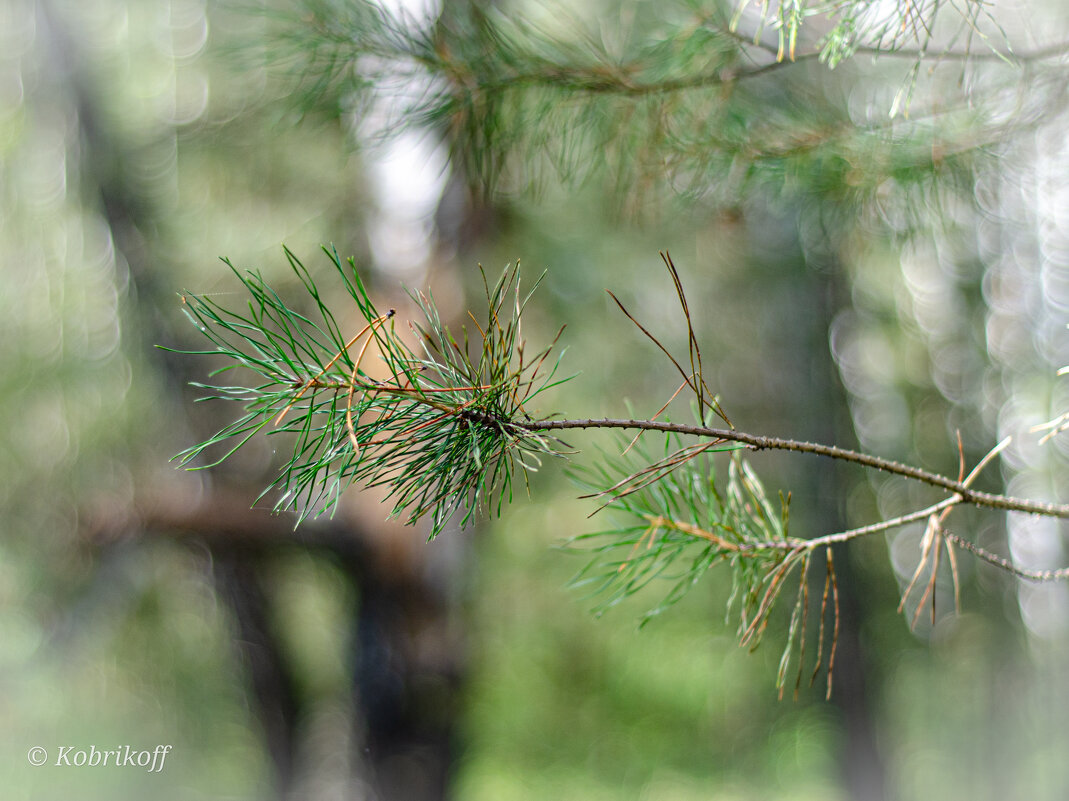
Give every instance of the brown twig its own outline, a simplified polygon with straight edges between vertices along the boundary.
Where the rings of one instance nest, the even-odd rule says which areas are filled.
[[[1069,579],[1069,568],[1039,571],[1019,567],[1011,561],[949,531],[945,530],[941,533],[948,541],[968,551],[982,560],[1003,569],[1020,578],[1037,582],[1045,582]]]
[[[511,423],[517,427],[533,432],[575,429],[608,429],[645,430],[683,434],[742,443],[752,450],[780,450],[819,455],[898,475],[950,491],[960,496],[960,501],[979,506],[1069,519],[1069,505],[1042,502],[974,490],[962,482],[937,473],[879,457],[835,446],[783,438],[750,434],[738,430],[656,421],[605,418],[593,419],[544,420],[527,423]]]

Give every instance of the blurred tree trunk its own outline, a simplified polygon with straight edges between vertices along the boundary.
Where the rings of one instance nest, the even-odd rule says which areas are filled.
[[[405,564],[384,557],[381,550],[394,551],[388,536],[361,536],[365,523],[347,525],[345,534],[314,545],[331,553],[357,588],[358,606],[352,610],[354,652],[351,663],[359,739],[354,741],[350,764],[359,767],[350,788],[357,798],[371,788],[373,798],[435,801],[446,796],[453,754],[453,733],[461,662],[448,593],[426,581],[450,581],[441,571],[426,571],[426,549]],[[205,544],[210,552],[220,596],[229,606],[238,638],[235,650],[247,677],[249,696],[262,728],[265,748],[274,767],[277,796],[286,796],[300,775],[300,724],[308,711],[297,688],[299,680],[285,655],[284,636],[268,614],[273,590],[260,567],[265,553],[280,545],[289,547],[301,540],[294,536],[279,537],[277,522],[261,511],[236,510],[233,497],[256,497],[254,492],[238,489],[210,494],[207,507],[165,503],[150,515],[131,510],[123,520],[96,521],[105,539],[137,522],[139,536],[169,532]],[[102,88],[92,83],[93,66],[51,2],[43,2],[42,46],[49,48],[52,76],[58,91],[68,93],[76,112],[82,146],[83,183],[92,206],[95,194],[119,255],[116,263],[127,264],[130,298],[126,313],[138,316],[124,331],[155,338],[167,329],[163,310],[174,296],[172,286],[157,273],[155,247],[166,220],[130,179],[129,162],[139,156],[136,147],[121,137],[102,108]],[[174,397],[185,395],[193,363],[155,349],[149,339],[127,345],[145,353]],[[116,276],[117,285],[126,284],[126,276]]]
[[[803,291],[790,300],[798,306],[805,321],[804,335],[791,338],[797,349],[791,358],[805,366],[806,381],[798,393],[791,395],[785,418],[797,421],[797,430],[816,441],[854,447],[856,443],[845,390],[830,349],[829,328],[831,321],[850,302],[842,267],[835,255],[836,246],[828,233],[807,247],[805,225],[813,226],[813,221],[802,214],[798,220],[799,244],[804,254]],[[832,703],[838,710],[843,733],[840,767],[844,787],[851,801],[883,801],[888,798],[886,769],[877,741],[872,691],[881,679],[870,672],[877,660],[865,651],[861,634],[866,624],[865,594],[858,588],[855,548],[837,547],[833,550],[840,602],[840,632],[834,672]],[[858,479],[839,461],[826,461],[798,475],[808,485],[807,497],[815,499],[815,513],[809,518],[816,534],[847,530],[850,524],[845,514],[845,503]]]
[[[266,747],[275,771],[275,783],[281,797],[292,784],[294,775],[300,704],[294,677],[284,653],[283,647],[268,614],[268,590],[256,560],[249,555],[235,550],[216,547],[212,549],[212,563],[220,594],[229,605],[237,626],[236,648],[249,679],[250,689],[256,705]]]

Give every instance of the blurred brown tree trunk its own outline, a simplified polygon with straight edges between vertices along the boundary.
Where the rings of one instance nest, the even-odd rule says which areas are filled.
[[[330,525],[331,537],[311,538],[317,552],[327,551],[357,588],[358,605],[352,611],[352,682],[359,733],[350,762],[358,773],[351,785],[353,797],[371,796],[385,801],[437,801],[447,796],[461,665],[449,592],[441,584],[453,580],[441,570],[427,570],[425,548],[405,562],[383,555],[396,552],[389,535],[362,536],[379,525],[375,519]],[[286,797],[300,773],[300,725],[307,710],[297,688],[299,682],[269,611],[273,589],[262,568],[264,558],[278,548],[301,547],[302,538],[262,511],[249,510],[234,498],[254,499],[256,492],[237,487],[208,494],[208,502],[188,507],[176,498],[93,524],[98,542],[117,537],[166,535],[193,540],[209,550],[217,585],[235,623],[235,653],[247,677],[249,697],[262,727],[265,746],[275,770],[277,796]],[[92,64],[65,23],[63,12],[44,1],[41,45],[49,50],[52,83],[75,110],[82,145],[83,187],[96,196],[118,252],[129,271],[129,313],[138,317],[125,330],[147,338],[126,345],[147,355],[176,398],[186,394],[191,360],[175,358],[151,347],[167,328],[165,310],[174,297],[173,287],[156,270],[155,238],[167,221],[132,181],[125,165],[138,154],[135,146],[123,140],[102,109],[102,88],[91,82]],[[116,284],[125,284],[127,276],[117,276]]]

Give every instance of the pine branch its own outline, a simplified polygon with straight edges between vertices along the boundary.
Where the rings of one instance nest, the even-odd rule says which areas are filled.
[[[747,433],[738,430],[658,421],[618,419],[576,419],[572,420],[549,420],[517,424],[532,431],[548,431],[574,429],[619,429],[667,432],[742,443],[753,450],[781,450],[814,454],[852,463],[901,476],[953,492],[966,502],[978,506],[1069,519],[1069,505],[1049,503],[983,492],[971,489],[963,483],[943,475],[890,460],[836,446]]]
[[[436,536],[457,511],[466,523],[478,508],[511,500],[514,477],[536,468],[541,455],[553,453],[549,438],[513,424],[514,419],[528,419],[524,405],[553,385],[557,364],[546,361],[549,349],[525,361],[518,322],[527,298],[521,296],[518,269],[507,269],[495,285],[487,287],[488,318],[476,353],[461,346],[439,320],[431,298],[414,294],[413,299],[424,312],[426,327],[413,324],[420,352],[395,333],[394,310],[379,314],[354,269],[324,249],[367,325],[355,336],[345,339],[304,265],[287,250],[289,264],[316,304],[319,324],[289,306],[258,275],[233,271],[252,297],[247,315],[225,310],[208,297],[185,295],[184,311],[216,348],[198,352],[222,356],[232,362],[215,374],[239,365],[249,369],[259,383],[253,386],[199,385],[216,398],[243,402],[246,413],[212,437],[179,455],[180,464],[189,465],[222,444],[229,447],[222,456],[190,469],[204,469],[224,461],[259,432],[290,437],[293,451],[266,492],[278,491],[275,509],[297,511],[297,525],[308,516],[332,512],[342,491],[353,482],[386,487],[396,515],[405,515],[410,524],[427,515],[432,520],[431,537]]]
[[[650,182],[706,197],[714,186],[725,201],[737,197],[744,184],[782,190],[810,186],[815,175],[821,187],[848,187],[850,204],[890,185],[923,190],[933,176],[948,177],[1029,119],[1028,113],[1009,121],[986,104],[1002,94],[992,86],[983,97],[935,97],[926,111],[908,106],[921,62],[970,59],[972,52],[908,51],[895,41],[866,45],[846,29],[817,51],[778,50],[771,61],[711,12],[690,6],[655,23],[644,37],[615,52],[576,19],[572,36],[552,35],[522,18],[479,7],[448,11],[432,24],[389,13],[371,3],[303,0],[291,15],[278,18],[267,59],[290,71],[297,86],[290,94],[302,109],[376,108],[387,122],[375,134],[386,136],[413,128],[439,130],[475,191],[488,194],[498,187],[536,191],[548,173],[572,185],[603,174],[626,196]],[[909,118],[858,120],[847,109],[834,104],[796,66],[819,59],[832,63],[857,51],[897,58],[914,56],[915,64],[900,95]],[[1057,91],[1061,74],[1052,66],[1053,82],[1033,79],[1012,89],[1017,74],[1007,72],[999,78],[1010,91],[1043,95]],[[1003,53],[1006,63],[1041,68],[1065,49],[1057,46],[1023,54]],[[870,2],[835,4],[834,15],[850,18],[865,13]],[[810,3],[783,0],[780,9],[807,7]],[[780,18],[781,35],[792,38],[788,18]],[[942,123],[933,143],[932,119]],[[981,63],[990,55],[986,50],[975,57]],[[1041,95],[1034,107],[1046,108]]]
[[[288,250],[285,257],[312,300],[318,321],[290,306],[256,274],[234,272],[251,296],[247,312],[228,311],[207,297],[184,295],[184,311],[216,348],[195,353],[222,356],[227,362],[215,375],[241,365],[255,377],[248,385],[202,385],[212,398],[240,401],[245,412],[215,435],[177,457],[192,470],[223,462],[258,433],[289,438],[294,448],[267,491],[277,491],[276,511],[292,509],[298,525],[309,516],[332,512],[342,491],[351,483],[386,487],[395,514],[410,524],[429,517],[432,538],[456,515],[466,525],[481,508],[497,513],[512,500],[516,478],[537,469],[543,456],[562,456],[566,448],[554,432],[605,429],[664,435],[663,453],[654,455],[639,435],[576,477],[617,523],[605,530],[576,537],[570,543],[594,554],[574,583],[592,590],[600,614],[658,580],[669,579],[672,587],[644,622],[676,603],[715,565],[729,565],[740,644],[757,648],[790,581],[798,580],[776,683],[782,693],[791,674],[798,692],[810,637],[809,575],[823,553],[825,575],[812,677],[825,667],[830,691],[838,625],[837,590],[830,546],[926,519],[920,562],[902,598],[902,607],[926,570],[930,571],[911,624],[930,600],[934,620],[935,580],[943,550],[948,556],[957,595],[959,578],[953,544],[1021,578],[1046,581],[1069,578],[1069,569],[1030,572],[946,530],[947,515],[960,504],[1069,519],[1069,506],[978,491],[970,486],[1009,441],[994,447],[966,477],[961,445],[957,478],[836,446],[747,433],[733,427],[703,375],[701,352],[678,271],[667,253],[661,257],[675,287],[687,336],[688,358],[679,360],[621,304],[620,309],[668,358],[684,380],[671,398],[688,388],[700,419],[696,425],[649,419],[558,419],[538,413],[532,402],[565,379],[555,379],[561,357],[551,356],[558,338],[531,357],[520,335],[522,316],[534,290],[522,294],[519,265],[506,267],[498,281],[486,284],[487,317],[457,338],[443,322],[430,295],[412,294],[423,320],[408,323],[415,338],[399,336],[395,310],[379,313],[350,262],[324,249],[365,323],[355,336],[344,335],[304,265]],[[790,494],[772,503],[742,451],[772,450],[819,455],[923,483],[952,494],[922,510],[848,530],[805,539],[789,533]],[[718,478],[713,455],[730,453],[726,480]],[[193,466],[221,446],[225,453]],[[709,426],[715,416],[732,427]]]

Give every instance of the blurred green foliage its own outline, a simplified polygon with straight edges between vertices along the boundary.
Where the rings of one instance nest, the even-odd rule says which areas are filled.
[[[272,18],[194,0],[153,3],[5,0],[0,7],[0,414],[7,423],[0,432],[0,774],[7,798],[269,798],[276,778],[233,613],[220,593],[210,548],[164,524],[148,529],[156,494],[193,508],[209,492],[262,481],[277,466],[268,447],[203,481],[173,472],[167,460],[219,421],[184,389],[191,376],[150,347],[189,345],[177,290],[230,294],[239,288],[217,256],[260,270],[284,293],[288,284],[280,243],[308,255],[326,241],[367,268],[372,291],[395,304],[398,266],[379,261],[371,240],[380,189],[371,177],[378,151],[353,148],[355,107],[322,92],[316,105],[294,103],[292,82],[245,45],[267,36]],[[529,337],[569,323],[568,369],[584,373],[561,398],[592,416],[615,413],[627,402],[652,415],[675,384],[671,369],[612,307],[605,286],[662,328],[667,342],[686,342],[655,253],[669,247],[688,280],[699,333],[726,410],[749,427],[803,438],[858,441],[862,447],[953,473],[958,429],[973,461],[997,439],[1064,412],[1066,393],[1053,374],[1065,359],[1064,133],[1066,112],[1057,60],[1024,72],[948,60],[917,78],[910,123],[885,121],[912,63],[854,57],[829,74],[806,60],[738,89],[725,107],[713,87],[691,104],[640,103],[630,128],[613,118],[630,107],[618,98],[588,106],[547,88],[528,106],[517,92],[497,111],[502,159],[457,159],[457,184],[478,183],[480,164],[507,168],[491,202],[469,198],[463,214],[484,220],[483,233],[440,245],[432,263],[410,273],[459,310],[479,290],[475,262],[496,268],[517,258],[548,274]],[[740,652],[720,616],[729,586],[706,580],[669,615],[637,632],[645,597],[595,620],[565,586],[580,564],[552,548],[591,523],[563,477],[540,473],[531,491],[475,540],[465,578],[450,590],[468,645],[451,794],[458,799],[601,798],[850,798],[847,760],[858,737],[841,708],[806,695],[797,703],[774,701],[775,652]],[[968,561],[965,611],[912,633],[894,605],[916,564],[917,530],[852,551],[858,640],[869,718],[890,798],[1064,798],[1066,789],[1065,588],[1038,591]],[[294,538],[260,565],[272,592],[266,615],[280,631],[308,715],[299,722],[303,762],[294,793],[325,798],[352,791],[359,711],[350,691],[355,654],[351,618],[362,597],[336,559]],[[922,491],[757,454],[768,487],[793,489],[792,526],[799,534],[903,512],[927,501]],[[599,52],[667,50],[723,66],[705,38],[682,38],[688,5],[631,4],[589,4],[578,16],[603,21]],[[174,744],[161,775],[30,766],[30,747]],[[1064,495],[1066,449],[1056,441],[1041,451],[1024,438],[1006,457],[1003,479],[1027,495]],[[977,541],[1047,565],[1062,556],[1059,531],[977,516],[964,523]],[[749,167],[734,158],[757,127],[759,145],[792,150],[773,135],[789,119],[799,140],[830,125],[819,147],[773,154]],[[1006,23],[1009,38],[1064,28],[1059,3],[1036,3]],[[502,4],[502,18],[519,5],[550,34],[589,30],[534,4]],[[666,166],[653,149],[632,157],[662,121],[677,160]],[[446,531],[429,553],[444,562],[446,540],[465,536]],[[558,126],[557,135],[538,139],[540,115]],[[938,582],[940,609],[952,605],[949,581]],[[699,133],[712,129],[721,147],[705,150]],[[925,118],[945,100],[952,117]],[[860,121],[858,137],[835,126]],[[736,6],[711,6],[726,21]]]

